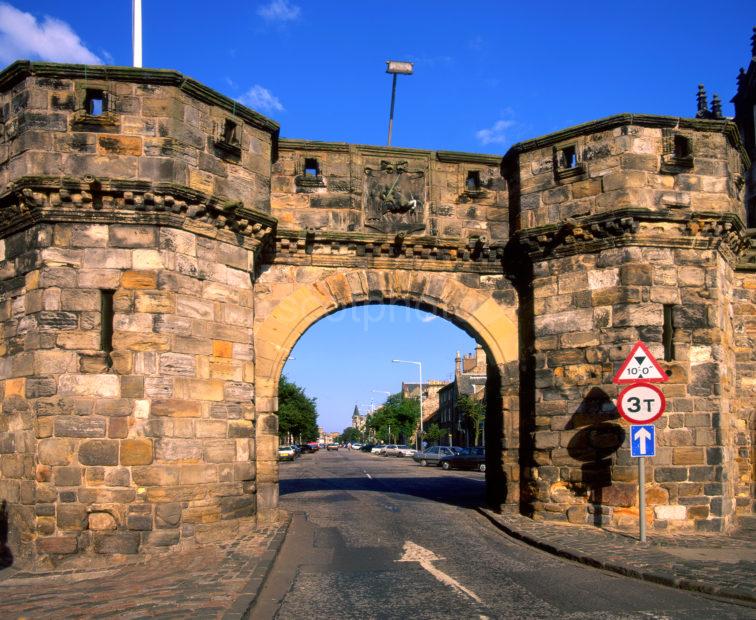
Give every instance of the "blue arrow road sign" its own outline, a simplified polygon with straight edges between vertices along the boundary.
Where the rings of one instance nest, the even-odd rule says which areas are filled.
[[[647,425],[631,425],[631,457],[640,457],[655,456],[655,427],[652,423]]]

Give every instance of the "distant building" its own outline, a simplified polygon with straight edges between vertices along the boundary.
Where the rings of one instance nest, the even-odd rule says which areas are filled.
[[[352,417],[352,421],[351,426],[360,432],[364,432],[366,428],[367,415],[360,415],[359,409],[357,405],[355,405]]]
[[[446,381],[432,380],[423,383],[423,424],[435,413],[438,407],[438,393],[447,383]],[[402,383],[402,396],[406,399],[413,399],[417,400],[419,397],[419,383]]]
[[[481,346],[477,346],[474,354],[462,356],[458,352],[455,361],[455,377],[453,381],[443,386],[438,392],[438,399],[437,408],[429,418],[427,424],[437,423],[445,432],[446,437],[441,443],[450,442],[455,445],[470,446],[474,441],[474,431],[458,410],[459,396],[466,395],[478,401],[485,402],[485,389],[487,373],[485,352]],[[479,435],[479,442],[482,441],[482,431]]]

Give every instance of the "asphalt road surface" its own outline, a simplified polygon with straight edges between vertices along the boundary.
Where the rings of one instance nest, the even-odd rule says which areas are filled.
[[[254,620],[306,618],[400,618],[413,620],[447,618],[613,618],[673,618],[700,619],[755,618],[755,610],[609,573],[557,558],[509,538],[471,508],[484,502],[484,474],[419,467],[410,459],[384,458],[342,449],[337,452],[321,452],[281,464],[281,506],[294,514],[287,538],[251,615]]]

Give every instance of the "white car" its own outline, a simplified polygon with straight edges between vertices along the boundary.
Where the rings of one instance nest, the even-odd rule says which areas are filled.
[[[386,446],[381,444],[374,446],[371,450],[371,454],[377,455],[381,455]]]
[[[408,446],[406,445],[398,445],[394,455],[398,457],[414,457],[416,451]]]
[[[383,448],[380,453],[382,457],[383,456],[386,457],[390,456],[395,455],[397,447],[399,447],[395,444],[388,444],[383,447]]]
[[[362,444],[360,443],[352,443],[351,445],[351,449],[354,450],[359,450],[362,446]]]

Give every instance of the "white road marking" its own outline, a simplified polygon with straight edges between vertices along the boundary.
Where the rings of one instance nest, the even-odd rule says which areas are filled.
[[[364,472],[368,479],[372,479],[372,477],[369,473],[365,472]]]
[[[396,561],[401,562],[417,562],[426,570],[440,582],[455,589],[480,604],[484,603],[476,594],[445,573],[433,566],[432,562],[445,559],[430,551],[410,541],[405,541],[402,558]]]

